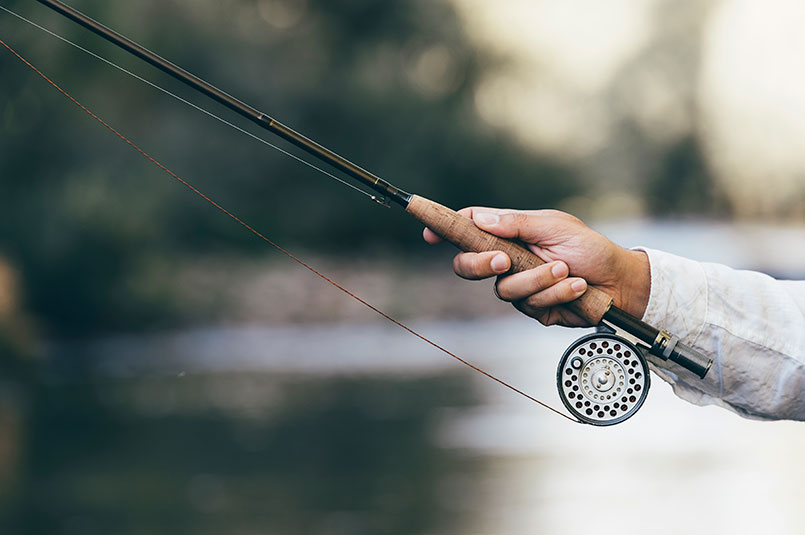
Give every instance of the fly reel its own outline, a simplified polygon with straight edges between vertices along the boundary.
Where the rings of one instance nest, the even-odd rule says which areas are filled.
[[[567,349],[560,360],[557,372],[557,385],[562,402],[571,413],[582,422],[598,426],[615,425],[633,416],[644,402],[650,385],[649,370],[642,351],[630,342],[615,334],[599,332],[582,337]]]

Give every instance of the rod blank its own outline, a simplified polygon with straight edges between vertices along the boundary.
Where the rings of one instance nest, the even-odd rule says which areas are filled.
[[[410,200],[411,195],[276,120],[200,78],[80,12],[58,0],[36,0],[40,3],[50,8],[103,38],[216,101],[261,127],[280,137],[371,188],[382,195],[405,207]]]

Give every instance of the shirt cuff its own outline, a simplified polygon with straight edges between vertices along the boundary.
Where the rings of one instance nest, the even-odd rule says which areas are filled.
[[[693,345],[704,327],[706,318],[708,289],[706,275],[700,263],[662,251],[645,248],[636,248],[647,254],[650,266],[651,282],[649,301],[643,317],[643,321],[656,327],[663,328],[678,336],[683,343]]]
[[[681,342],[694,347],[705,327],[708,307],[708,283],[704,267],[700,263],[662,251],[639,247],[649,258],[651,281],[649,301],[642,320],[655,327],[669,331],[679,337]],[[685,400],[698,405],[716,404],[723,405],[720,401],[705,392],[703,381],[691,372],[674,363],[648,354],[647,359],[651,369],[672,386],[676,395]],[[720,374],[718,370],[711,369],[705,382],[710,383]],[[718,368],[718,363],[714,363],[714,368]]]

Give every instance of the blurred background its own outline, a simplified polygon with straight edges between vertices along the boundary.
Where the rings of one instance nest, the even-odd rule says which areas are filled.
[[[805,428],[794,422],[755,423],[714,407],[698,408],[677,399],[658,378],[644,408],[628,423],[603,430],[573,425],[492,383],[395,328],[274,251],[187,191],[94,122],[5,50],[0,61],[0,532],[9,534],[180,533],[503,533],[802,533]],[[398,185],[456,208],[470,204],[570,210],[626,247],[644,245],[787,278],[805,278],[805,7],[796,0],[644,1],[476,0],[174,0],[127,2],[71,0],[70,4]],[[553,380],[558,357],[580,331],[544,328],[492,298],[491,284],[462,282],[451,275],[449,247],[425,247],[417,224],[398,211],[384,208],[1,11],[0,38],[157,159],[257,228],[373,303],[456,352],[553,405],[560,405]],[[31,0],[0,0],[21,15],[251,130],[248,125]]]

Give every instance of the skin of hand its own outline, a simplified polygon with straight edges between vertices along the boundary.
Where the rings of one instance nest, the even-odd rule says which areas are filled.
[[[539,267],[510,275],[511,260],[505,253],[498,251],[478,253],[460,253],[454,258],[453,267],[456,274],[468,280],[477,280],[497,276],[495,293],[501,300],[510,302],[519,310],[546,325],[556,324],[574,327],[590,326],[587,322],[563,305],[579,297],[586,291],[588,284],[596,287],[612,297],[616,306],[639,318],[645,313],[650,291],[650,270],[647,256],[644,252],[624,249],[590,228],[577,218],[564,212],[553,210],[521,211],[479,207],[462,208],[459,213],[473,220],[477,227],[494,235],[518,241],[526,246],[546,263]],[[428,243],[434,244],[443,240],[429,229],[425,229],[423,236]]]

